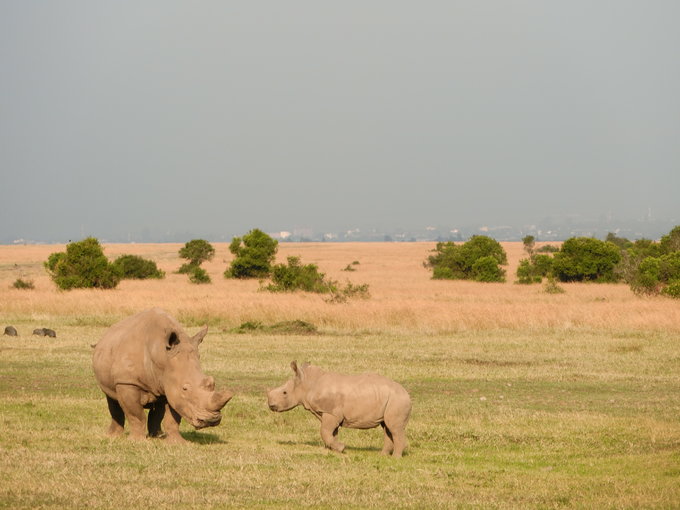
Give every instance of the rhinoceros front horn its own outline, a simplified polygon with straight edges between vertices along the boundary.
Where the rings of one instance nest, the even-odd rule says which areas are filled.
[[[233,397],[233,393],[227,390],[217,391],[212,395],[210,402],[210,409],[215,412],[219,412],[231,399]]]

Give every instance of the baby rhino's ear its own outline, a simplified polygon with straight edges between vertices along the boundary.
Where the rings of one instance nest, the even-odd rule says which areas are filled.
[[[295,374],[296,378],[297,379],[301,381],[303,380],[305,374],[304,373],[304,369],[305,369],[307,365],[303,364],[302,366],[298,366],[296,362],[297,361],[292,361],[290,365]]]

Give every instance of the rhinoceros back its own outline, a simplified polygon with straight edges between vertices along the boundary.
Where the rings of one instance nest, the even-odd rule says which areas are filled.
[[[95,346],[93,356],[93,367],[96,379],[103,391],[111,396],[115,395],[115,385],[120,384],[132,384],[152,391],[158,380],[158,367],[154,362],[155,358],[160,360],[164,349],[163,340],[168,333],[179,326],[174,319],[159,309],[152,309],[127,318],[112,326]]]
[[[327,412],[342,413],[344,418],[343,426],[354,428],[371,428],[379,425],[384,419],[388,406],[401,408],[400,413],[410,414],[411,403],[409,395],[401,385],[390,379],[379,374],[369,373],[358,375],[349,375],[337,374],[329,372],[319,376],[315,383],[311,383],[313,388],[310,392],[310,407],[321,413]]]

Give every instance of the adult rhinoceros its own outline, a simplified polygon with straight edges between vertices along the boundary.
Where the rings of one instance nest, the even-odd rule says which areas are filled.
[[[184,441],[178,430],[182,416],[198,429],[218,425],[221,420],[221,410],[234,394],[228,391],[215,391],[214,378],[205,375],[200,368],[198,348],[207,332],[207,325],[191,338],[186,334],[177,321],[163,310],[155,308],[127,318],[111,327],[94,347],[93,366],[95,377],[100,387],[105,394],[112,419],[108,432],[112,437],[123,434],[126,417],[130,425],[130,439],[141,439],[146,437],[144,409],[149,409],[147,429],[150,437],[161,436],[161,422],[165,431],[167,440],[174,442]]]

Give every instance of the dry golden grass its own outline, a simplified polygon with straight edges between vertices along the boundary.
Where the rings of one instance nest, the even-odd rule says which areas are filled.
[[[513,283],[518,262],[524,256],[522,243],[503,243],[509,259],[507,284],[484,284],[460,281],[435,281],[422,264],[435,243],[322,243],[280,244],[277,260],[283,262],[288,255],[300,255],[304,263],[315,263],[329,277],[344,283],[369,284],[371,299],[333,305],[326,302],[323,296],[303,293],[275,294],[259,291],[260,282],[225,279],[222,274],[232,258],[226,243],[215,243],[216,257],[203,265],[213,279],[209,285],[191,285],[185,275],[173,274],[182,263],[177,254],[181,244],[108,244],[103,247],[110,260],[126,252],[153,259],[168,274],[164,280],[124,281],[113,291],[84,290],[58,291],[41,265],[52,252],[64,250],[64,245],[0,246],[0,307],[6,316],[45,318],[56,316],[83,320],[88,317],[109,317],[113,320],[152,306],[159,306],[189,322],[207,321],[227,327],[236,326],[245,321],[258,320],[266,323],[298,319],[308,321],[327,330],[354,331],[411,332],[422,334],[435,334],[467,330],[593,328],[599,329],[680,331],[680,308],[677,302],[666,298],[638,298],[625,285],[585,284],[565,284],[566,294],[549,296],[540,285],[522,286]],[[11,285],[17,278],[32,279],[35,290],[14,290]],[[346,266],[357,260],[356,272],[342,271]]]

